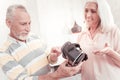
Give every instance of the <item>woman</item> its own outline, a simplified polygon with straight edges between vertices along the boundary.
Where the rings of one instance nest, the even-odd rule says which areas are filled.
[[[83,0],[84,8],[84,15],[85,21],[84,21],[86,26],[84,30],[80,33],[78,38],[78,42],[81,46],[84,52],[88,54],[88,60],[82,64],[81,72],[82,80],[120,80],[120,76],[119,78],[120,72],[120,31],[116,25],[115,25],[111,14],[110,9],[106,1],[102,0]]]

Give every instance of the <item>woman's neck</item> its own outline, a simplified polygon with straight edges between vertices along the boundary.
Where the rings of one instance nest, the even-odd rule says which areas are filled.
[[[93,39],[97,31],[98,26],[91,26],[90,28],[89,26],[89,31],[92,39]]]
[[[89,27],[89,31],[92,33],[94,33],[97,29],[99,27]]]

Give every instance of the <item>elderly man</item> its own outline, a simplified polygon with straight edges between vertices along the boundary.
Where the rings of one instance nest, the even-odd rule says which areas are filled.
[[[31,22],[30,17],[27,11],[24,6],[20,5],[11,5],[7,10],[6,19],[6,23],[10,30],[10,33],[7,40],[0,50],[0,66],[6,75],[10,80],[57,80],[61,78],[73,75],[78,72],[81,65],[79,65],[75,67],[67,67],[66,65],[66,61],[60,65],[60,67],[54,72],[50,72],[50,68],[49,63],[53,63],[56,62],[58,55],[59,57],[60,51],[56,49],[58,48],[53,48],[50,53],[49,56],[45,53],[47,53],[46,46],[43,42],[43,41],[39,39],[40,38],[33,35],[29,35],[30,30],[30,26]]]

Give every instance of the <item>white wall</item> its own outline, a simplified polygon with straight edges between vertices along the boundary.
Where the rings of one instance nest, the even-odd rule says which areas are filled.
[[[110,5],[114,19],[115,22],[118,26],[120,29],[120,0],[107,0],[107,1]]]

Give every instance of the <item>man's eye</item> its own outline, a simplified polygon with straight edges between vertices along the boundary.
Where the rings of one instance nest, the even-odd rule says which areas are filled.
[[[96,11],[95,10],[91,10],[92,13],[96,13]]]
[[[31,25],[31,22],[29,22],[29,25]]]
[[[21,25],[26,25],[26,23],[21,23]]]
[[[88,12],[87,8],[86,10],[85,8],[85,12]]]

